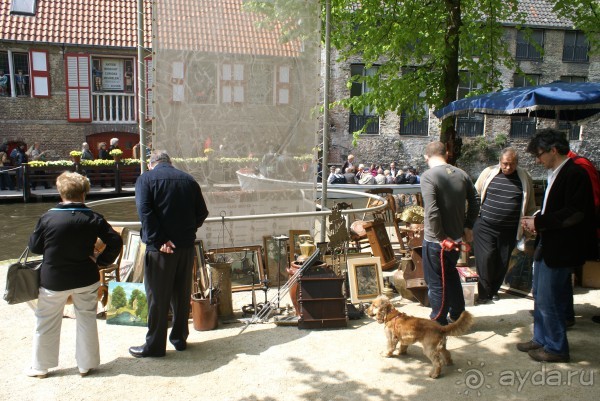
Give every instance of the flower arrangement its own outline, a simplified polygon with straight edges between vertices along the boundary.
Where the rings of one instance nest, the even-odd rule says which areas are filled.
[[[74,150],[70,151],[69,155],[72,157],[80,157],[82,156],[82,152],[77,150]]]
[[[110,151],[109,154],[110,155],[114,157],[115,156],[122,156],[123,152],[122,150],[118,149],[114,149]]]

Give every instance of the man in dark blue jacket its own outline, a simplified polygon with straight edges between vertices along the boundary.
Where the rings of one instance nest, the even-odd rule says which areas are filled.
[[[173,167],[169,155],[164,151],[153,151],[149,161],[149,171],[141,175],[136,182],[136,202],[138,213],[142,225],[141,239],[146,245],[144,280],[148,304],[148,329],[145,345],[130,348],[128,352],[135,357],[160,357],[165,356],[168,324],[168,313],[171,305],[173,312],[173,323],[169,339],[177,351],[186,350],[189,331],[188,324],[192,279],[193,258],[194,254],[193,248],[197,230],[209,214],[199,185],[192,176]]]

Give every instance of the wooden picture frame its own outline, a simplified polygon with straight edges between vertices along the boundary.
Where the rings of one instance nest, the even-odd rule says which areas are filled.
[[[251,272],[254,271],[254,284],[256,289],[261,286],[261,281],[265,278],[264,270],[264,266],[262,258],[262,246],[248,246],[246,247],[236,247],[212,249],[208,250],[214,254],[216,258],[224,258],[231,262],[231,280],[232,292],[252,290],[252,276]],[[247,262],[243,261],[247,249]]]
[[[383,278],[380,257],[371,257],[369,258],[358,258],[348,260],[348,271],[350,294],[351,302],[356,303],[371,301],[380,295],[383,288]]]
[[[144,261],[146,246],[143,242],[140,242],[138,246],[131,273],[129,276],[129,282],[138,283],[142,283],[144,278]]]
[[[269,236],[263,236],[263,243],[265,271],[271,287],[282,285],[286,283],[288,278],[288,274],[286,270],[288,266],[289,259],[288,252],[288,244],[279,244],[280,241],[276,240],[273,236],[267,235]],[[280,242],[288,242],[288,240]]]
[[[310,235],[310,230],[289,230],[289,264],[295,261],[295,255],[301,255],[301,250],[299,246],[299,236],[302,235],[306,235],[306,234]]]
[[[133,270],[135,261],[139,247],[141,243],[141,239],[139,231],[128,230],[127,234],[127,238],[125,244],[122,257],[120,261],[119,268],[119,273],[120,281],[125,282],[127,281]]]

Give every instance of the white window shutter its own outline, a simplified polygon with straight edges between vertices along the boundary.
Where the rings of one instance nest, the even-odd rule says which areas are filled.
[[[48,52],[39,50],[31,50],[30,52],[31,68],[30,75],[32,95],[34,97],[50,97],[49,75]]]

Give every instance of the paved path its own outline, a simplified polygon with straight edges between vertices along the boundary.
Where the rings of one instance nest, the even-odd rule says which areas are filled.
[[[349,328],[332,330],[299,330],[295,327],[281,327],[270,323],[251,326],[239,336],[242,324],[221,324],[217,330],[202,332],[191,330],[188,350],[177,353],[169,343],[166,358],[134,359],[128,355],[128,346],[143,344],[145,328],[107,325],[104,321],[98,321],[102,366],[85,379],[78,375],[74,357],[75,323],[74,319],[63,319],[60,364],[46,379],[32,379],[21,374],[29,364],[34,323],[33,311],[26,305],[10,306],[0,300],[0,400],[176,400],[247,401],[301,400],[310,401],[343,400],[354,401],[427,400],[594,400],[600,393],[600,354],[598,344],[599,325],[591,322],[590,316],[600,313],[600,291],[578,288],[576,298],[577,325],[569,331],[572,363],[541,365],[515,349],[515,343],[530,339],[532,300],[506,295],[499,302],[467,308],[475,315],[476,322],[471,334],[447,340],[456,365],[443,368],[443,376],[434,381],[427,376],[431,364],[422,354],[420,345],[410,346],[407,356],[387,359],[380,356],[385,342],[382,327],[370,318],[349,322]],[[429,310],[412,302],[396,299],[397,307],[410,314],[426,318]],[[252,299],[249,292],[234,293],[234,308],[238,310]],[[0,288],[5,288],[5,265],[0,267]]]

